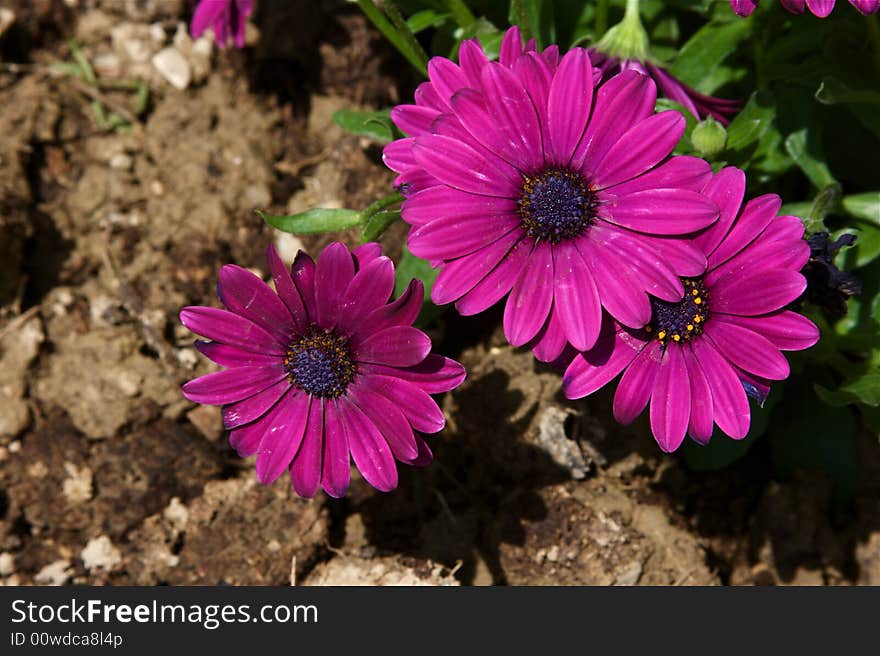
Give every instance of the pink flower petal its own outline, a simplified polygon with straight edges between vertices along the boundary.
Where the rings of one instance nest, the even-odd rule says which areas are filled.
[[[373,364],[363,364],[361,370],[365,376],[373,374],[396,377],[407,381],[417,386],[428,394],[436,394],[448,391],[458,386],[466,378],[466,372],[463,366],[454,360],[435,354],[430,354],[420,363],[411,367],[399,368]]]
[[[432,135],[417,138],[413,150],[417,162],[432,176],[451,187],[466,192],[488,196],[514,198],[517,194],[517,188],[514,181],[507,175],[499,170],[469,145],[446,136]]]
[[[364,384],[377,393],[385,397],[400,409],[415,430],[427,433],[435,433],[441,430],[445,424],[445,417],[433,399],[422,389],[415,384],[397,377],[378,375],[371,375],[364,378]]]
[[[270,425],[262,437],[256,459],[256,477],[265,486],[278,478],[290,465],[302,442],[312,401],[308,395],[301,393],[288,396],[270,411]]]
[[[522,238],[521,234],[513,231],[492,244],[471,254],[446,263],[441,270],[432,288],[431,297],[435,304],[442,305],[456,300],[474,288],[477,283],[488,275]]]
[[[552,249],[548,243],[538,243],[532,252],[527,263],[506,302],[503,320],[504,333],[509,342],[515,346],[523,345],[534,337],[546,320],[553,300],[553,281],[554,277]]]
[[[724,315],[717,315],[707,322],[705,328],[705,334],[721,354],[730,362],[738,367],[759,377],[771,380],[783,380],[788,377],[790,370],[787,360],[768,339],[757,333],[736,323],[725,321]]]
[[[813,322],[801,315],[791,311],[787,311],[767,316],[744,317],[740,316],[724,316],[723,320],[729,323],[734,323],[762,335],[770,341],[777,349],[789,351],[804,350],[814,345],[819,339],[819,329]]]
[[[451,107],[450,100],[453,95],[459,90],[468,86],[468,81],[466,76],[459,66],[444,57],[433,57],[428,63],[427,67],[430,80],[439,97],[444,101],[447,106]]]
[[[743,171],[735,167],[727,167],[720,170],[707,184],[703,192],[708,197],[715,202],[720,211],[718,221],[706,230],[695,236],[694,240],[704,253],[709,254],[713,252],[724,239],[739,214],[745,191],[745,175]]]
[[[592,116],[583,137],[572,158],[571,167],[589,172],[594,170],[593,164],[601,160],[612,146],[632,127],[653,114],[656,100],[656,87],[649,77],[633,71],[624,71],[610,79],[599,87],[594,105]]]
[[[474,315],[484,311],[503,298],[512,288],[525,265],[533,247],[533,241],[526,239],[521,239],[493,269],[469,291],[456,301],[455,306],[459,313],[464,316]]]
[[[673,452],[679,447],[683,440],[688,427],[691,403],[690,394],[690,383],[688,379],[688,372],[682,353],[682,349],[677,345],[669,345],[665,350],[654,382],[650,405],[650,421],[653,434],[661,449],[666,452]]]
[[[268,367],[262,366],[247,366],[228,369],[208,374],[189,381],[182,386],[182,393],[188,399],[196,403],[215,405],[223,405],[236,402],[258,393],[280,380],[286,377],[286,372],[279,362],[279,366]]]
[[[314,323],[317,319],[317,314],[315,298],[315,281],[316,267],[314,262],[306,253],[299,251],[295,257],[291,272],[292,278],[307,311],[309,323]]]
[[[575,150],[583,135],[589,119],[593,95],[592,68],[589,56],[583,48],[573,48],[562,58],[549,90],[547,118],[547,131],[549,138],[549,151],[555,164],[565,166],[569,163]]]
[[[369,484],[382,492],[389,492],[397,487],[397,466],[388,444],[373,423],[355,404],[343,398],[339,403],[339,416],[348,437],[348,445],[355,465]]]
[[[349,486],[350,480],[350,439],[346,425],[342,418],[343,412],[342,408],[351,404],[344,397],[340,399],[327,399],[323,400],[324,424],[324,432],[323,449],[321,465],[321,486],[329,496],[336,498],[340,498],[344,496]]]
[[[737,278],[729,277],[722,280],[710,289],[710,308],[712,312],[736,315],[754,316],[775,311],[796,300],[806,288],[806,281],[800,273],[782,269],[768,269]]]
[[[340,310],[340,306],[343,294],[355,275],[354,264],[351,254],[347,248],[340,242],[334,242],[326,247],[321,253],[318,259],[315,275],[315,298],[317,314],[317,322],[323,329],[331,329],[335,327]]]
[[[294,332],[294,322],[284,303],[261,279],[251,272],[237,265],[227,264],[220,269],[218,288],[218,295],[222,303],[231,311],[248,319],[265,330],[281,343],[289,342]]]
[[[774,194],[767,194],[748,201],[739,216],[724,239],[708,257],[709,268],[713,269],[740,252],[754,240],[770,223],[776,215],[781,205],[781,198]]]
[[[685,119],[678,111],[665,111],[647,118],[630,128],[606,153],[601,159],[597,158],[591,161],[587,167],[592,184],[599,188],[609,187],[630,180],[654,167],[671,154],[685,130]]]
[[[378,308],[369,314],[357,328],[355,334],[365,336],[380,332],[393,326],[411,326],[419,314],[423,303],[424,291],[421,280],[413,279],[403,294],[392,302]]]
[[[267,249],[266,256],[277,294],[287,309],[292,318],[295,332],[302,334],[308,326],[309,319],[301,297],[292,279],[290,271],[282,262],[274,246],[270,245]]]
[[[652,340],[642,349],[625,370],[616,390],[613,402],[613,416],[619,422],[625,425],[631,423],[644,410],[652,396],[661,360],[661,348],[658,341]]]
[[[196,349],[214,362],[225,367],[239,367],[252,365],[257,366],[279,366],[282,362],[282,355],[256,353],[217,342],[207,342],[200,340],[196,340],[195,345]]]
[[[285,378],[250,397],[223,407],[222,414],[224,426],[229,430],[257,420],[273,407],[276,403],[291,387],[289,380]]]
[[[691,342],[694,355],[701,366],[712,391],[714,417],[718,427],[733,439],[742,439],[747,435],[750,423],[750,410],[747,397],[741,382],[730,365],[712,346],[708,340],[696,339]]]
[[[519,230],[520,224],[519,218],[512,215],[504,215],[486,216],[482,214],[467,213],[449,217],[439,218],[415,229],[410,232],[407,244],[413,254],[426,260],[451,259],[468,255],[493,243],[513,230]]]
[[[650,235],[674,235],[695,232],[711,224],[718,216],[717,206],[710,200],[699,193],[681,189],[657,189],[639,192],[608,201],[608,205],[601,210],[603,218],[617,225]]]
[[[427,356],[431,349],[431,339],[421,331],[410,326],[393,326],[368,336],[355,347],[355,359],[359,362],[369,362],[394,366],[412,366],[418,364]]]
[[[280,341],[251,321],[232,312],[216,308],[197,306],[190,306],[182,309],[180,313],[181,323],[194,333],[212,340],[240,348],[244,350],[262,354],[284,356],[286,349],[286,343]]]
[[[554,363],[563,353],[568,343],[565,331],[557,309],[555,305],[551,309],[546,322],[530,344],[534,355],[540,362]]]
[[[481,84],[481,76],[482,68],[488,63],[488,59],[483,51],[481,46],[476,38],[463,40],[458,53],[460,65],[467,78],[469,86],[475,89],[479,88]]]
[[[589,265],[602,306],[618,321],[631,328],[640,328],[646,325],[651,317],[651,306],[647,295],[644,291],[641,279],[623,259],[616,256],[613,252],[586,240],[578,240],[577,245],[583,258]]]
[[[432,124],[440,114],[439,110],[429,107],[414,105],[398,105],[391,110],[390,117],[396,126],[405,134],[411,137],[430,134]]]
[[[682,352],[687,369],[688,378],[690,382],[690,420],[688,426],[688,435],[700,444],[708,444],[712,435],[714,426],[713,413],[713,407],[711,389],[704,373],[690,346],[683,347]]]
[[[522,36],[517,26],[513,26],[507,30],[501,44],[499,60],[504,66],[511,67],[523,52]]]
[[[626,339],[616,332],[613,324],[610,320],[606,320],[599,338],[592,349],[576,356],[563,375],[563,391],[568,399],[577,399],[591,394],[612,380],[636,358],[644,344],[637,344],[630,339]],[[629,337],[625,332],[624,336]]]
[[[305,498],[312,498],[316,493],[320,484],[322,472],[322,453],[324,437],[324,402],[318,399],[314,399],[310,406],[305,432],[299,451],[295,455],[294,459],[290,467],[291,482],[296,493]],[[328,439],[340,439],[340,432],[337,428],[333,433],[328,432]]]
[[[388,444],[395,458],[402,461],[409,461],[415,459],[418,455],[418,449],[413,431],[408,421],[399,408],[385,397],[372,391],[369,387],[362,385],[357,385],[350,388],[350,397],[375,426]]]
[[[337,328],[341,334],[349,335],[357,332],[365,318],[377,309],[386,305],[394,289],[394,267],[390,259],[384,256],[372,260],[356,273],[344,293],[338,315]]]
[[[505,154],[511,157],[518,164],[518,168],[535,169],[544,164],[542,138],[537,115],[532,101],[522,84],[507,67],[492,61],[484,67],[482,73],[482,90],[487,110],[495,119],[495,130],[506,143]],[[478,135],[474,135],[479,140],[483,139]]]
[[[686,156],[673,156],[665,162],[634,178],[608,188],[607,193],[620,197],[637,192],[668,188],[686,189],[692,191],[702,191],[706,185],[712,178],[711,168],[706,161],[696,157]]]
[[[599,335],[602,323],[602,306],[593,273],[573,243],[567,242],[552,247],[553,257],[554,302],[564,333],[574,348],[580,351],[588,350],[594,345]],[[529,271],[526,276],[532,275]]]
[[[516,203],[513,199],[477,195],[460,191],[443,185],[439,185],[422,190],[404,200],[402,208],[402,218],[412,225],[419,226],[443,217],[453,216],[467,212],[477,213],[485,215],[504,215],[515,214],[517,210]]]

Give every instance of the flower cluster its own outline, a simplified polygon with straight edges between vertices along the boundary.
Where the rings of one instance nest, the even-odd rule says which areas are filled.
[[[795,14],[802,14],[807,10],[815,16],[822,18],[829,16],[834,9],[837,0],[779,0],[784,8]],[[736,14],[745,17],[750,16],[757,7],[759,0],[730,0],[731,6]],[[848,0],[851,5],[864,15],[875,14],[880,8],[880,0]]]
[[[733,439],[745,437],[749,427],[748,395],[764,400],[771,381],[787,378],[790,369],[781,351],[809,348],[819,337],[813,323],[787,308],[804,292],[805,280],[799,272],[811,254],[797,217],[777,216],[782,201],[772,194],[743,203],[745,176],[733,167],[714,174],[703,159],[670,155],[685,127],[679,112],[655,112],[656,86],[645,70],[630,67],[612,75],[592,63],[604,61],[577,47],[560,57],[555,45],[540,52],[513,27],[503,40],[499,62],[490,62],[476,41],[462,43],[459,65],[441,57],[429,61],[430,80],[418,87],[414,104],[395,107],[391,118],[407,136],[386,146],[384,156],[406,198],[401,215],[412,227],[407,241],[411,251],[441,269],[431,295],[437,304],[454,302],[460,314],[475,314],[504,299],[504,332],[511,345],[529,345],[538,359],[566,366],[563,387],[568,398],[583,398],[623,374],[615,397],[614,414],[622,423],[634,420],[649,403],[652,432],[663,450],[676,450],[687,433],[700,444],[709,441],[715,424]]]

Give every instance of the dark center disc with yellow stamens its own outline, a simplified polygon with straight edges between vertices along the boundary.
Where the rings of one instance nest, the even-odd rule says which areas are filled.
[[[683,299],[677,302],[670,302],[651,298],[652,312],[652,319],[646,330],[656,336],[663,345],[669,342],[683,343],[702,333],[705,323],[709,316],[708,305],[708,295],[701,279],[682,279],[685,293]]]

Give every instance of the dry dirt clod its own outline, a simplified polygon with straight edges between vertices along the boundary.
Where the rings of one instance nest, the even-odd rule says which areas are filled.
[[[84,565],[87,570],[102,569],[109,572],[121,564],[122,560],[121,552],[112,542],[108,536],[102,535],[89,541],[80,554]]]
[[[309,575],[303,584],[307,586],[458,586],[458,582],[446,568],[429,561],[398,557],[373,558],[369,559],[345,556],[337,556],[327,562],[319,564]]]

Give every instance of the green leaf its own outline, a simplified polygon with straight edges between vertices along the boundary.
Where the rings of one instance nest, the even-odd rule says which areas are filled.
[[[433,27],[437,27],[443,24],[450,15],[446,13],[442,13],[427,9],[413,14],[406,21],[409,27],[415,35],[427,29]]]
[[[383,210],[375,213],[368,217],[361,229],[361,242],[367,242],[374,241],[380,237],[391,224],[400,219],[401,214],[399,210]]]
[[[862,267],[868,264],[880,256],[880,227],[874,225],[863,221],[853,221],[847,225],[846,232],[856,232],[858,239],[847,254],[846,262],[849,267]]]
[[[331,119],[343,129],[355,135],[367,137],[381,143],[387,143],[395,139],[395,127],[390,118],[390,109],[375,111],[360,111],[344,109],[334,112]]]
[[[751,19],[745,19],[719,25],[711,23],[700,28],[681,49],[675,61],[670,67],[672,73],[682,81],[706,93],[714,91],[708,84],[712,74],[749,34],[752,28]]]
[[[775,413],[768,434],[770,438],[771,455],[781,475],[786,476],[798,469],[817,469],[825,472],[835,484],[835,499],[839,502],[850,500],[855,492],[857,466],[855,440],[856,424],[850,409],[830,406],[818,401],[805,375],[798,381],[791,381],[786,390],[787,412]]]
[[[867,193],[845,196],[842,201],[843,209],[853,216],[870,222],[880,227],[880,192],[867,192]]]
[[[399,297],[407,288],[413,279],[418,279],[422,281],[424,288],[424,304],[416,323],[419,327],[426,325],[442,313],[443,309],[430,302],[430,294],[435,280],[440,271],[432,268],[429,262],[415,256],[404,246],[402,254],[395,271],[395,297]]]
[[[355,226],[360,222],[361,214],[358,210],[346,209],[315,208],[293,215],[270,215],[258,210],[257,214],[270,225],[279,230],[293,234],[307,234],[338,231]]]
[[[871,372],[834,390],[830,390],[820,385],[815,385],[817,394],[828,404],[836,406],[842,406],[857,403],[861,403],[873,407],[880,407],[880,373]]]
[[[821,152],[821,146],[812,137],[812,132],[807,128],[803,128],[788,135],[785,141],[786,150],[798,166],[816,187],[821,189],[837,183],[824,160],[824,156]]]
[[[825,230],[825,218],[833,209],[837,205],[841,192],[841,188],[839,184],[834,184],[827,187],[817,194],[807,213],[802,216],[807,232],[815,232]]]
[[[509,21],[519,26],[525,39],[536,38],[539,49],[556,42],[556,36],[553,1],[540,0],[510,0]]]
[[[775,118],[776,110],[774,97],[768,92],[754,92],[746,105],[730,124],[727,129],[727,149],[731,151],[741,151],[760,140],[763,135],[772,127]]]
[[[815,98],[822,103],[828,105],[843,103],[859,103],[880,104],[880,92],[866,89],[853,89],[834,77],[826,77],[822,81],[815,94]]]

